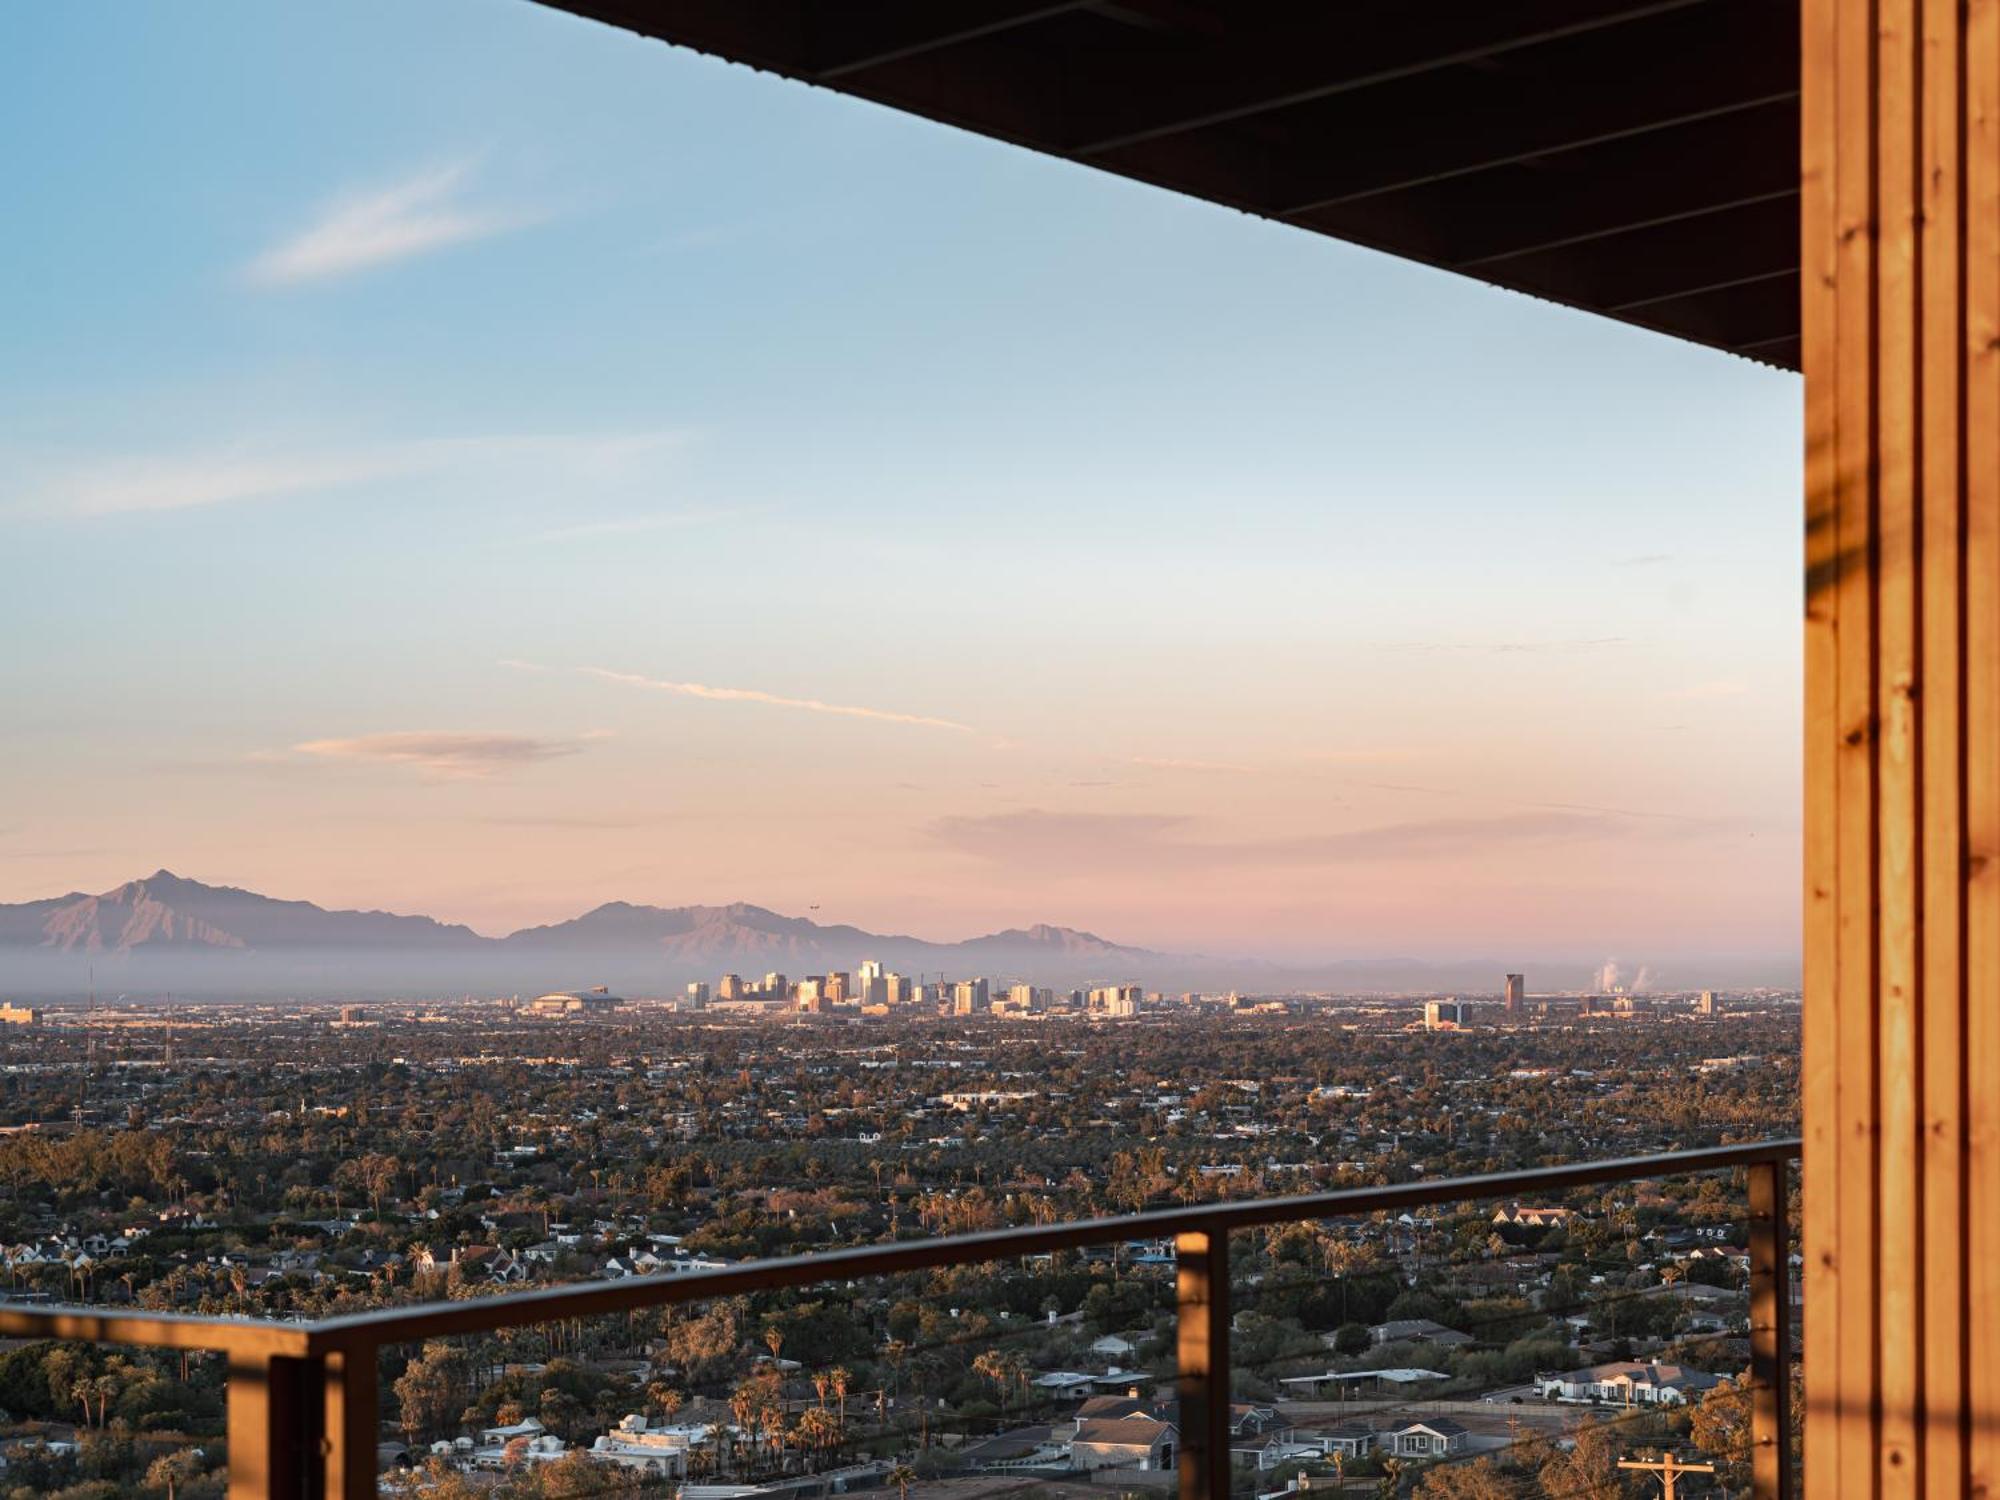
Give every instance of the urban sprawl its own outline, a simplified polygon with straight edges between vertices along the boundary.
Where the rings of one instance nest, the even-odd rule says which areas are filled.
[[[0,1243],[9,1300],[298,1320],[435,1299],[501,1296],[538,1284],[698,1274],[762,1258],[1246,1198],[1391,1184],[1788,1135],[1797,1116],[1798,997],[1779,993],[1532,994],[1515,974],[1484,996],[1168,995],[1117,982],[1068,989],[890,972],[866,962],[849,974],[722,976],[666,996],[625,999],[590,985],[539,996],[381,1003],[82,1003],[0,1009]],[[798,1500],[861,1489],[951,1498],[1171,1493],[1177,1453],[1174,1245],[1139,1234],[1104,1246],[708,1301],[384,1350],[378,1459],[383,1493],[439,1500],[676,1493],[684,1500]],[[1748,1479],[1748,1255],[1743,1181],[1723,1172],[1520,1199],[1324,1217],[1233,1236],[1231,1453],[1238,1495],[1648,1495],[1655,1477],[1617,1462],[1670,1452],[1716,1470],[1682,1482],[1733,1492]],[[226,1483],[222,1360],[201,1354],[15,1340],[0,1345],[0,1497],[213,1499]]]

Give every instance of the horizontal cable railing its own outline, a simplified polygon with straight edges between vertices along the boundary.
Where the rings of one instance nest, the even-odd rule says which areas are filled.
[[[750,1262],[715,1270],[538,1288],[488,1297],[380,1309],[311,1321],[289,1322],[0,1303],[0,1335],[223,1353],[228,1362],[229,1500],[373,1500],[380,1409],[376,1353],[387,1346],[807,1286],[1095,1248],[1135,1240],[1171,1240],[1175,1248],[1181,1500],[1227,1500],[1230,1493],[1230,1236],[1233,1231],[1732,1169],[1746,1171],[1749,1203],[1752,1493],[1780,1500],[1793,1494],[1789,1462],[1791,1330],[1786,1173],[1801,1151],[1799,1140],[1785,1139],[1452,1178],[1160,1210],[1061,1224],[1019,1227]]]

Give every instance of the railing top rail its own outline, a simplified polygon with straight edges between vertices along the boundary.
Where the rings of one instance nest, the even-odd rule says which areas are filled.
[[[146,1312],[79,1306],[19,1306],[0,1301],[0,1336],[194,1350],[211,1350],[242,1356],[277,1355],[301,1357],[309,1351],[312,1325],[249,1317],[234,1318]]]
[[[1159,1239],[1191,1233],[1220,1234],[1239,1228],[1564,1191],[1603,1184],[1796,1160],[1802,1143],[1790,1138],[1470,1176],[1170,1209],[1054,1225],[1017,1227],[947,1237],[753,1261],[719,1270],[539,1288],[497,1296],[374,1310],[302,1324],[125,1313],[73,1307],[27,1308],[0,1303],[0,1334],[244,1352],[314,1354],[707,1300],[745,1293],[1086,1248],[1132,1239]]]
[[[312,1329],[315,1348],[363,1347],[714,1299],[751,1292],[1086,1248],[1132,1239],[1156,1239],[1196,1232],[1216,1234],[1250,1226],[1387,1211],[1444,1202],[1473,1201],[1790,1160],[1800,1155],[1800,1140],[1793,1138],[1482,1175],[1161,1210],[1047,1226],[1013,1227],[964,1235],[754,1261],[720,1270],[553,1287],[466,1301],[376,1310],[326,1320]]]

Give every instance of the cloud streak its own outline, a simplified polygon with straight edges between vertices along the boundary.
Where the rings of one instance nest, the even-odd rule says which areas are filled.
[[[554,739],[504,733],[433,731],[397,731],[308,741],[291,746],[292,753],[326,760],[400,767],[450,779],[484,778],[538,763],[580,753],[589,741],[605,737],[597,733],[577,739]]]
[[[139,455],[51,469],[32,478],[20,500],[28,512],[86,518],[195,509],[227,504],[276,500],[379,483],[461,476],[517,483],[525,476],[578,477],[606,483],[633,477],[663,450],[679,442],[679,434],[661,431],[622,433],[494,434],[313,447],[247,443],[203,452]]]
[[[528,215],[471,207],[460,200],[470,166],[462,162],[422,171],[370,191],[344,194],[323,204],[315,218],[301,231],[266,250],[249,264],[247,275],[257,285],[284,286],[330,279],[408,259],[511,230],[532,221]]]
[[[780,695],[754,689],[713,686],[701,683],[660,679],[598,667],[579,668],[582,674],[613,683],[709,701],[747,703],[806,712],[961,733],[975,733],[970,725],[943,718]]]
[[[1633,837],[1632,821],[1607,813],[1560,811],[1402,822],[1325,834],[1263,839],[1214,839],[1201,837],[1194,819],[1174,814],[1089,814],[1029,809],[982,816],[947,816],[928,826],[932,842],[990,862],[1032,868],[1129,863],[1285,867],[1322,866],[1445,858],[1559,844]]]

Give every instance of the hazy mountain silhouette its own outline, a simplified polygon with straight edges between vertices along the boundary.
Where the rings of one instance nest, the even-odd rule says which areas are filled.
[[[81,892],[0,907],[0,996],[73,996],[94,982],[101,991],[150,995],[304,997],[521,993],[598,982],[631,995],[661,995],[730,970],[754,978],[774,969],[793,977],[846,969],[870,957],[902,973],[1069,986],[1122,982],[1165,988],[1492,993],[1503,968],[1527,968],[1534,988],[1577,989],[1589,984],[1592,965],[1579,961],[1360,959],[1289,966],[1161,952],[1118,944],[1088,932],[1045,923],[946,943],[791,917],[749,903],[664,907],[612,901],[567,921],[492,938],[423,916],[339,910],[191,880],[164,870],[95,895]],[[1675,983],[1716,986],[1797,984],[1797,958],[1732,955],[1711,960],[1687,959]]]
[[[434,993],[604,982],[637,993],[656,993],[731,969],[756,976],[775,968],[795,977],[853,966],[869,957],[906,972],[986,973],[1047,983],[1145,979],[1187,962],[1047,924],[949,944],[790,917],[748,903],[667,908],[612,901],[570,920],[491,938],[426,917],[338,910],[190,880],[165,870],[99,894],[78,893],[0,908],[0,986],[77,990],[93,970],[104,988],[250,994]]]

